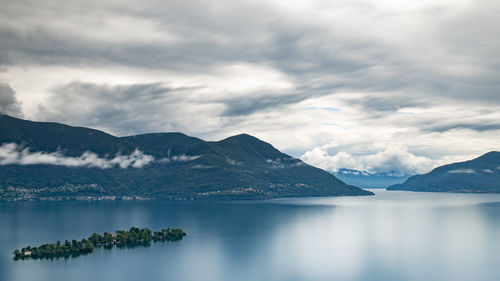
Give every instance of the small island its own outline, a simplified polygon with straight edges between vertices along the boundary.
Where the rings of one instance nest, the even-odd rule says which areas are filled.
[[[149,246],[151,242],[179,241],[187,234],[181,228],[169,228],[154,232],[147,228],[143,228],[131,227],[128,231],[124,230],[118,230],[114,233],[106,232],[102,235],[94,233],[87,238],[79,241],[73,239],[70,243],[67,239],[64,243],[58,242],[49,244],[47,243],[37,247],[28,246],[19,250],[17,249],[12,252],[15,260],[32,258],[35,259],[69,257],[75,257],[84,254],[91,253],[95,248],[102,247],[110,249],[115,246],[122,247]]]

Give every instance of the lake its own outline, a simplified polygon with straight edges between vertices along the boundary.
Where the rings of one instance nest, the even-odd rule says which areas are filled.
[[[88,280],[214,280],[385,280],[500,280],[500,194],[467,194],[421,193],[372,189],[377,195],[365,197],[339,197],[293,198],[257,201],[128,201],[88,202],[33,202],[0,204],[0,281],[30,280],[71,281]],[[11,251],[26,246],[88,237],[92,233],[127,229],[131,226],[146,227],[155,230],[167,227],[180,227],[189,234],[182,241],[153,244],[149,247],[140,247],[129,249],[98,249],[88,255],[66,259],[13,261]]]

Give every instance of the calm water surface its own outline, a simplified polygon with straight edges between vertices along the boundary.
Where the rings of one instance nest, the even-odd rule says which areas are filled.
[[[0,204],[0,281],[29,280],[71,281],[86,280],[194,280],[371,280],[500,280],[500,195],[424,193],[373,190],[377,195],[368,197],[295,198],[262,201],[196,202],[77,202]],[[10,254],[15,248],[60,240],[82,239],[92,233],[127,229],[131,226],[159,229],[165,227],[182,227],[189,235],[180,242],[159,244],[131,249],[96,250],[93,254],[68,259],[13,261]]]

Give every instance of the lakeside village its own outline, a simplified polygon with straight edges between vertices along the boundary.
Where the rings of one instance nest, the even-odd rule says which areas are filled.
[[[48,259],[64,257],[64,258],[75,257],[84,254],[90,253],[95,249],[101,247],[109,249],[115,246],[121,248],[126,247],[145,246],[149,246],[151,242],[180,241],[186,234],[181,228],[169,228],[158,231],[152,231],[147,228],[140,229],[136,227],[131,227],[128,231],[124,230],[118,230],[114,233],[110,233],[106,232],[102,235],[94,233],[87,238],[79,241],[73,239],[70,243],[67,239],[63,244],[59,240],[55,243],[47,243],[37,247],[28,246],[18,250],[13,250],[14,260],[33,259]]]
[[[128,195],[124,196],[106,195],[106,191],[101,187],[95,184],[81,185],[76,185],[68,184],[63,186],[52,188],[47,187],[41,188],[22,188],[10,186],[6,188],[0,188],[0,201],[14,202],[23,201],[100,201],[129,200],[152,200],[153,198],[145,196]]]
[[[9,202],[34,201],[120,201],[134,201],[154,200],[159,198],[149,196],[139,195],[112,195],[104,189],[96,184],[77,185],[67,184],[62,186],[56,187],[30,188],[14,187],[10,186],[6,188],[0,186],[0,201]],[[183,201],[219,197],[241,195],[266,195],[270,196],[270,193],[251,187],[235,187],[230,189],[210,191],[181,196],[170,195],[161,197],[158,199],[166,200]],[[296,184],[295,187],[309,187],[304,184]],[[287,185],[275,185],[283,187]]]

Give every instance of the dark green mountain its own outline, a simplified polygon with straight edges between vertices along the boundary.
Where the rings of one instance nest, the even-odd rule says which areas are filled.
[[[445,165],[437,168],[426,174],[413,176],[403,183],[390,186],[387,190],[403,190],[416,191],[439,192],[494,193],[500,193],[500,152],[493,151],[485,154],[473,160]]]
[[[146,151],[150,150],[157,155],[161,155],[167,157],[169,154],[174,155],[186,154],[193,148],[196,146],[204,143],[204,141],[195,137],[191,137],[181,133],[152,133],[148,134],[144,134],[125,137],[120,139],[133,144],[141,150]]]
[[[59,149],[67,156],[80,156],[86,151],[91,151],[101,156],[108,154],[114,155],[119,152],[127,154],[133,151],[134,147],[117,137],[108,134],[98,130],[80,127],[74,127],[57,123],[45,122],[35,122],[19,119],[6,115],[0,115],[0,143],[18,143],[30,148],[33,151],[39,151],[50,152]]]
[[[308,165],[275,149],[272,145],[246,134],[234,136],[217,142],[208,142],[179,133],[166,133],[146,134],[119,138],[97,130],[54,123],[30,122],[5,115],[0,118],[0,141],[3,145],[0,152],[0,197],[13,199],[32,199],[74,198],[80,196],[102,197],[109,196],[137,196],[160,199],[190,198],[199,199],[257,199],[294,196],[368,195],[372,193],[344,183],[325,171]],[[17,144],[13,149],[12,143]]]

